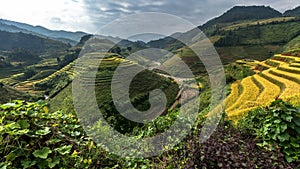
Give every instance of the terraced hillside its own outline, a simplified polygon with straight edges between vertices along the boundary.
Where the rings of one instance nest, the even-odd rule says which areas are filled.
[[[103,112],[103,116],[108,120],[113,127],[114,125],[119,132],[128,132],[135,126],[139,124],[129,121],[119,114],[114,105],[111,92],[111,84],[114,83],[118,86],[123,82],[116,80],[112,81],[115,69],[118,67],[123,67],[125,71],[124,72],[126,75],[128,69],[134,66],[139,66],[137,63],[120,57],[112,56],[102,58],[100,65],[97,64],[101,56],[101,53],[89,53],[86,57],[90,58],[84,60],[78,64],[76,64],[75,72],[75,76],[81,77],[75,80],[86,87],[95,86],[95,93],[99,109]],[[142,111],[148,110],[150,104],[148,100],[149,98],[149,92],[155,89],[160,89],[165,92],[167,100],[167,106],[171,107],[175,101],[177,95],[179,91],[179,85],[173,80],[169,79],[147,70],[145,70],[137,74],[132,80],[129,89],[130,102],[139,110]],[[74,112],[72,93],[72,84],[69,84],[50,100],[50,107],[53,111],[57,110],[61,110],[70,112]],[[97,73],[96,78],[86,70],[94,70],[98,70]],[[83,92],[82,98],[89,98],[87,92]],[[87,118],[93,117],[93,115],[86,115]],[[121,85],[120,91],[124,90]],[[83,70],[84,73],[80,72]]]
[[[256,74],[248,77],[236,82],[231,85],[231,94],[225,99],[226,108],[225,110],[229,117],[231,119],[235,121],[239,119],[243,116],[250,110],[255,108],[269,105],[275,98],[280,98],[286,101],[289,101],[295,105],[299,104],[300,100],[300,57],[296,56],[290,56],[278,54],[271,58],[265,61],[261,62],[253,60],[240,60],[236,62],[250,67],[255,70],[256,70]]]

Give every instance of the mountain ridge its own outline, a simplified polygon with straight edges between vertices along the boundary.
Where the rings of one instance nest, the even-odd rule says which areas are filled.
[[[285,11],[283,15],[286,16],[291,16],[300,17],[300,6],[299,6],[295,8],[290,10]]]
[[[2,19],[0,19],[0,30],[2,30],[12,32],[18,32],[29,33],[41,36],[49,37],[50,38],[59,40],[63,41],[63,39],[68,40],[63,42],[66,42],[64,43],[72,42],[72,44],[75,44],[80,41],[81,37],[88,34],[89,33],[87,33],[80,31],[73,32],[69,31],[61,30],[51,30],[46,28],[42,26],[35,26],[24,23],[13,21]]]

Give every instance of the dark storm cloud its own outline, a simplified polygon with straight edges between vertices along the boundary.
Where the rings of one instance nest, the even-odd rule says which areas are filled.
[[[270,6],[282,12],[286,11],[285,10],[293,8],[299,5],[299,0],[254,0],[250,1],[246,0],[104,0],[83,0],[85,9],[93,23],[97,24],[97,27],[110,22],[120,17],[141,12],[159,12],[166,13],[178,16],[191,22],[196,25],[200,25],[209,20],[215,17],[220,15],[232,7],[238,5],[261,5]]]

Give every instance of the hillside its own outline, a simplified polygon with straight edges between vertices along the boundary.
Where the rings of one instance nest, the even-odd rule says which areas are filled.
[[[300,56],[299,51],[300,53],[300,35],[298,36],[293,39],[282,48],[283,53],[287,55]]]
[[[104,58],[101,62],[100,67],[97,73],[96,79],[91,78],[90,75],[83,75],[79,72],[75,72],[76,70],[91,69],[97,69],[97,61],[93,60],[103,56],[103,54],[99,53],[91,53],[92,59],[88,60],[89,67],[76,67],[73,71],[73,76],[80,78],[80,83],[88,88],[95,85],[96,96],[99,109],[103,112],[104,118],[110,121],[112,126],[113,126],[119,131],[123,133],[130,133],[133,128],[140,125],[140,124],[130,121],[121,116],[116,109],[113,102],[111,92],[112,79],[114,74],[115,69],[121,64],[124,69],[129,69],[136,66],[139,67],[137,63],[113,56]],[[132,81],[130,86],[129,93],[131,101],[133,105],[137,106],[136,108],[140,110],[146,110],[150,106],[148,100],[150,90],[151,91],[158,88],[162,89],[166,94],[167,100],[167,106],[170,107],[175,101],[176,96],[179,90],[179,86],[173,81],[167,78],[158,75],[150,71],[146,70],[137,75]],[[73,106],[72,91],[72,84],[70,84],[62,90],[50,100],[50,105],[52,110],[64,110],[73,112],[74,110]],[[94,115],[89,115],[85,118],[90,118],[94,117]],[[82,98],[88,98],[88,96],[82,96]],[[122,84],[122,81],[118,81],[118,83]],[[90,93],[83,93],[88,95]],[[62,70],[59,72],[63,73]]]
[[[240,81],[237,81],[231,85],[231,94],[227,97],[225,101],[226,105],[226,112],[230,118],[236,121],[246,115],[246,113],[258,107],[262,107],[267,106],[276,98],[280,98],[284,100],[288,101],[296,105],[300,104],[299,100],[300,94],[300,58],[296,56],[289,56],[278,54],[271,58],[262,62],[256,61],[246,61],[242,60],[236,61],[240,64],[250,67],[258,73],[254,75],[246,77]]]
[[[1,92],[0,99],[0,104],[3,104],[9,102],[13,100],[20,99],[30,101],[34,100],[34,98],[32,98],[32,96],[27,93],[20,91],[14,89],[14,88],[8,86],[2,85],[4,84],[0,82],[0,94]]]
[[[272,18],[281,17],[282,15],[281,13],[270,7],[262,6],[235,6],[226,12],[222,15],[209,21],[202,26],[200,26],[200,28],[204,29],[210,26],[220,24],[230,23],[234,22],[238,22],[248,20],[258,20]]]
[[[300,17],[300,6],[297,7],[291,10],[287,10],[286,13],[285,11],[283,15],[286,16],[291,16]]]
[[[200,27],[210,40],[194,29],[149,42],[133,41],[113,37],[86,35],[82,32],[52,31],[42,27],[4,20],[0,20],[0,34],[0,168],[39,168],[43,169],[50,168],[91,168],[140,169],[155,168],[159,169],[188,168],[287,168],[299,168],[300,158],[300,19],[296,17],[283,17],[281,13],[269,7],[261,6],[253,6],[247,7],[237,6]],[[177,38],[189,41],[188,47],[181,43]],[[216,65],[219,61],[218,53],[224,66]],[[196,56],[195,51],[201,54],[201,60]],[[154,91],[162,91],[165,97]],[[222,96],[223,91],[225,99],[218,101]],[[72,46],[62,42],[75,43]],[[210,76],[222,72],[220,76]],[[189,75],[190,69],[195,77]],[[296,13],[297,8],[289,13]],[[225,78],[221,78],[224,72]]]
[[[23,49],[31,52],[38,55],[50,53],[58,53],[64,51],[70,47],[69,45],[63,43],[58,41],[29,34],[22,33],[22,32],[18,33],[14,33],[2,31],[0,31],[0,50],[11,51],[9,50],[19,49]]]
[[[33,34],[51,38],[60,40],[65,42],[69,42],[73,44],[77,42],[81,39],[81,37],[87,34],[88,33],[80,32],[72,32],[60,30],[61,31],[51,30],[50,30],[41,26],[33,26],[28,24],[12,21],[1,19],[0,20],[0,30],[2,30],[12,32],[20,32]]]

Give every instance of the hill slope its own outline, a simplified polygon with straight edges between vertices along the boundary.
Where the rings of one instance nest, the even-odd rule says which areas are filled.
[[[283,13],[285,14],[282,15],[287,16],[300,16],[300,6],[297,7],[291,10],[289,10]]]
[[[206,27],[222,23],[228,23],[246,20],[255,20],[266,19],[270,18],[281,17],[282,15],[281,13],[270,7],[262,6],[236,6],[226,12],[222,15],[209,21],[200,28],[206,28]]]
[[[27,100],[27,101],[32,100],[32,96],[28,95],[27,93],[16,90],[15,89],[8,86],[2,86],[1,82],[0,85],[0,94],[1,92],[0,99],[0,104],[6,103],[16,99],[20,99]]]
[[[61,42],[33,35],[29,34],[22,33],[14,33],[2,31],[0,31],[0,50],[5,50],[22,49],[30,51],[38,55],[52,52],[56,52],[63,51],[69,48],[70,46]]]
[[[80,32],[74,32],[64,31],[62,30],[58,31],[50,30],[41,26],[33,26],[28,24],[17,22],[1,19],[0,20],[0,30],[4,30],[12,32],[20,31],[24,33],[30,33],[44,36],[56,39],[60,39],[63,40],[63,39],[71,41],[79,42],[82,36],[86,35],[88,33]]]
[[[246,113],[254,108],[267,106],[276,98],[280,98],[286,101],[289,101],[295,105],[299,105],[300,91],[300,58],[295,56],[289,56],[278,54],[271,58],[262,62],[252,61],[238,61],[238,63],[243,64],[252,68],[257,71],[257,74],[245,78],[232,84],[231,89],[231,94],[227,97],[225,101],[226,105],[226,112],[231,119],[236,120],[240,119]]]

